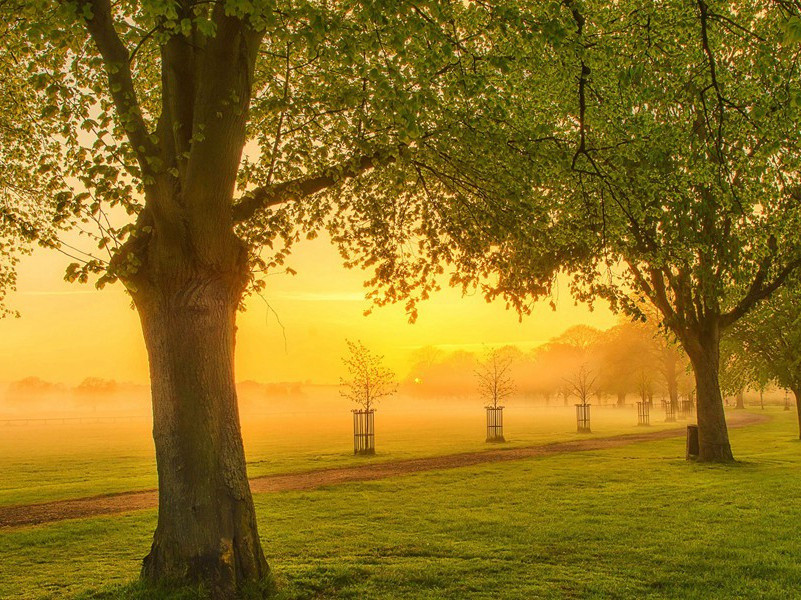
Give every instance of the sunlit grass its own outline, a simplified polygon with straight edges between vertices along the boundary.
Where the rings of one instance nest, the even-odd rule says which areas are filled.
[[[801,494],[801,451],[794,414],[772,409],[772,422],[731,431],[739,464],[729,467],[688,464],[683,459],[683,439],[641,443],[612,450],[550,456],[507,463],[405,476],[387,480],[334,486],[316,491],[256,495],[260,531],[283,598],[509,598],[792,598],[801,586],[801,507],[796,500]],[[0,538],[0,598],[141,598],[134,581],[156,520],[154,510],[138,513],[5,531]]]
[[[71,424],[20,425],[3,427],[0,432],[0,505],[21,504],[153,488],[157,485],[154,452],[149,419],[128,422]],[[306,410],[268,416],[242,416],[250,477],[277,473],[296,472],[358,464],[366,459],[352,455],[352,420],[345,403],[338,412]],[[371,461],[384,461],[461,452],[486,450],[484,412],[480,404],[472,408],[435,406],[411,410],[399,403],[379,408],[376,418],[377,454]],[[583,437],[575,433],[575,413],[573,407],[535,408],[514,404],[506,408],[506,447],[540,444]],[[632,405],[624,408],[593,407],[593,435],[602,436],[643,431],[636,424],[636,410]],[[651,430],[678,425],[665,423],[663,411],[657,405],[653,410]]]

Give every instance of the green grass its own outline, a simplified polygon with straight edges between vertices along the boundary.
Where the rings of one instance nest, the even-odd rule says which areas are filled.
[[[23,504],[152,488],[157,486],[154,452],[149,419],[131,422],[12,426],[0,428],[0,505]],[[361,464],[365,459],[352,455],[352,421],[346,405],[340,413],[317,415],[309,412],[271,417],[243,417],[243,430],[250,477]],[[476,410],[445,410],[435,407],[416,414],[388,408],[377,412],[377,454],[371,461],[384,461],[489,449],[484,440],[484,414],[480,404]],[[575,433],[574,407],[542,409],[511,406],[506,409],[506,447],[540,444],[583,437]],[[593,407],[594,436],[603,436],[641,431],[636,425],[636,408],[630,406],[623,409]],[[658,407],[653,410],[653,430],[676,425],[663,423],[662,411]]]
[[[685,463],[682,439],[637,444],[612,450],[550,456],[515,462],[406,476],[389,480],[336,486],[315,491],[257,495],[256,500],[260,529],[282,598],[422,599],[501,598],[794,598],[801,587],[801,507],[796,499],[801,496],[801,445],[798,441],[794,414],[770,409],[771,423],[731,431],[738,465],[726,467]],[[0,536],[0,598],[151,598],[134,583],[141,558],[147,551],[155,518],[154,510],[126,515],[4,531]],[[182,598],[198,597],[185,589]]]

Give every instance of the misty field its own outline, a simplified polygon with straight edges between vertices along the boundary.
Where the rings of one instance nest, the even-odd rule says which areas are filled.
[[[801,585],[801,506],[792,500],[801,494],[799,445],[794,413],[768,407],[769,422],[731,430],[740,462],[732,467],[686,463],[682,438],[635,444],[618,449],[566,454],[491,465],[423,473],[373,482],[338,485],[313,491],[257,494],[255,500],[262,539],[275,574],[279,597],[286,598],[598,598],[790,598]],[[133,584],[153,536],[155,509],[115,516],[4,530],[0,536],[0,598],[152,598]],[[455,419],[451,439],[437,439],[436,428],[391,427],[388,410],[379,453],[394,457],[480,447],[481,420]],[[320,457],[321,463],[348,462],[347,420],[342,426],[344,439],[313,447],[325,437],[321,431],[264,464],[276,444],[287,444],[287,437],[256,441],[246,425],[253,470],[312,468],[310,457]],[[571,422],[565,409],[555,409],[547,428],[563,432],[549,437],[535,428],[537,414],[524,426],[509,418],[510,438],[522,444],[524,428],[534,428],[524,443],[571,437]],[[147,466],[149,458],[132,456],[128,477],[91,483],[98,472],[87,473],[85,488],[63,485],[43,492],[42,496],[73,494],[105,486],[136,487],[149,479],[134,477],[136,459]],[[598,411],[599,436],[631,426],[632,407]],[[109,461],[131,443],[121,437],[100,462]],[[37,455],[29,464],[41,474],[48,468]],[[77,447],[87,449],[91,439],[73,439]],[[180,598],[197,597],[189,589]],[[14,497],[6,488],[4,498]]]
[[[143,416],[120,422],[92,422],[92,416],[81,422],[0,425],[0,505],[21,504],[153,488],[157,485],[150,417]],[[335,390],[314,403],[310,400],[270,413],[243,414],[243,433],[250,477],[279,473],[298,472],[363,463],[365,459],[352,454],[352,423],[348,404],[339,399]],[[480,402],[458,403],[450,402],[437,406],[399,398],[378,408],[376,420],[378,454],[369,461],[376,462],[484,450],[485,414]],[[518,402],[506,408],[506,447],[518,447],[587,437],[577,434],[574,406],[533,406]],[[593,407],[593,435],[602,436],[639,432],[635,406],[621,407]],[[651,431],[682,424],[664,422],[664,413],[658,405],[652,409]]]

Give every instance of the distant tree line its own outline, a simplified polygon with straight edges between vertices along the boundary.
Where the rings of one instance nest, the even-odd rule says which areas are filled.
[[[512,346],[496,349],[492,355],[503,354],[510,363],[518,396],[550,405],[566,405],[577,399],[573,383],[582,369],[593,381],[591,402],[622,405],[640,399],[652,401],[656,398],[677,402],[680,396],[690,396],[694,385],[686,354],[652,323],[623,322],[605,331],[582,325],[575,326],[533,350],[525,351]],[[437,396],[443,398],[475,394],[475,381],[471,376],[481,359],[480,355],[465,351],[447,353],[428,348],[420,352],[404,383],[404,391],[414,396]]]

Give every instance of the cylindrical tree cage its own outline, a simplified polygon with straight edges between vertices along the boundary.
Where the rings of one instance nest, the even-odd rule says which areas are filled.
[[[359,455],[375,455],[375,441],[374,418],[375,409],[363,410],[365,409],[352,409],[353,416],[354,436],[354,454]]]
[[[687,399],[681,401],[681,416],[683,419],[687,419],[691,417],[693,404],[691,400]]]
[[[486,406],[486,442],[505,442],[505,438],[503,432],[503,406]]]
[[[650,426],[650,401],[643,401],[641,402],[637,402],[638,420],[638,426]]]
[[[664,407],[665,409],[665,422],[676,422],[676,405],[671,401],[666,402]]]
[[[577,432],[580,433],[591,433],[590,418],[590,403],[582,403],[580,404],[576,404]]]

